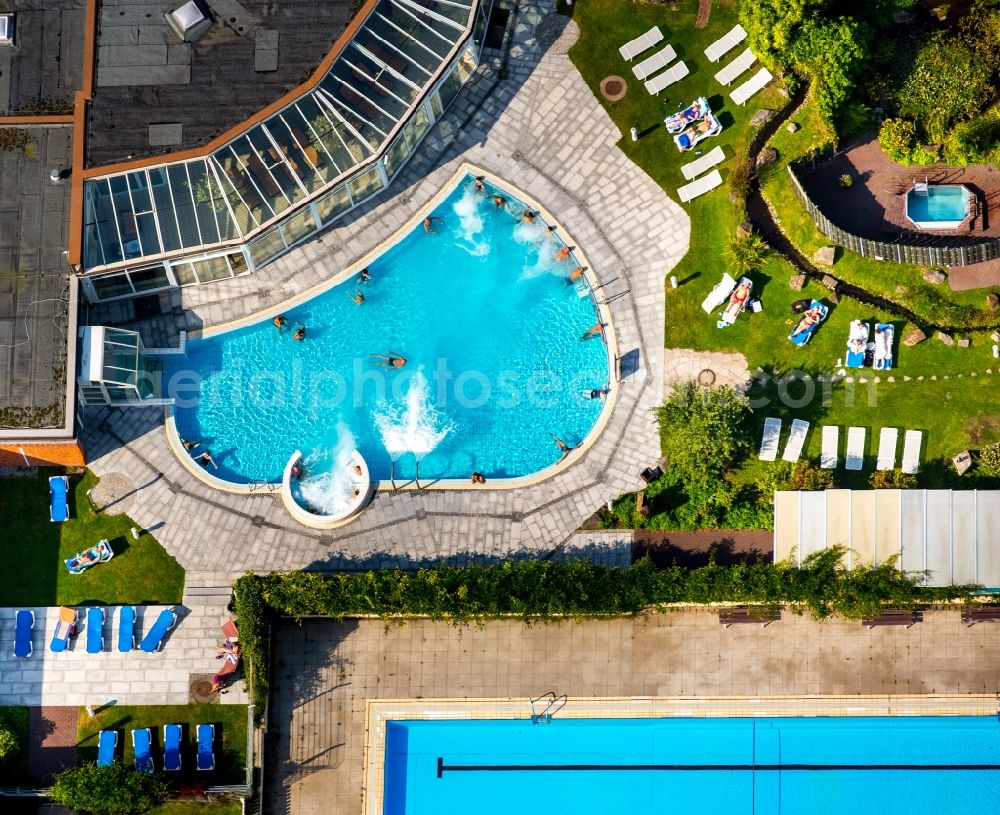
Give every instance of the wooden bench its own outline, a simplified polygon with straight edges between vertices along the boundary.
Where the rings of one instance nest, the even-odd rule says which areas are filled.
[[[963,608],[961,614],[961,622],[969,628],[977,622],[1000,622],[1000,606],[985,606],[981,607]]]
[[[922,622],[922,611],[902,610],[886,610],[876,617],[862,620],[862,624],[869,630],[878,626],[894,626],[903,625],[906,629],[917,623]]]
[[[766,627],[770,623],[781,619],[781,610],[776,608],[750,607],[741,606],[719,610],[719,622],[726,628],[734,624],[742,624],[747,623],[758,624],[762,627]]]

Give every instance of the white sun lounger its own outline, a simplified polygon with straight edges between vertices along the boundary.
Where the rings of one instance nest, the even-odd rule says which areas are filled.
[[[715,75],[715,79],[721,84],[725,86],[729,85],[753,65],[756,61],[756,57],[749,49],[745,49],[735,60],[726,66]]]
[[[651,95],[655,95],[667,87],[685,76],[689,74],[689,68],[682,60],[667,70],[657,75],[652,79],[644,83],[647,90]]]
[[[808,421],[796,419],[792,421],[790,434],[784,451],[782,457],[783,461],[795,462],[799,460],[810,424]]]
[[[766,68],[762,68],[755,75],[734,90],[731,95],[732,101],[739,105],[743,105],[750,98],[767,85],[774,78]]]
[[[919,456],[922,437],[922,431],[907,430],[905,434],[901,466],[903,472],[909,474],[917,474],[919,467]]]
[[[765,461],[775,461],[777,456],[782,420],[778,418],[770,417],[765,419],[761,445],[759,459]]]
[[[664,49],[649,57],[633,67],[633,72],[637,79],[644,80],[666,66],[675,59],[676,53],[671,45],[667,45]]]
[[[866,428],[862,427],[850,427],[848,433],[845,468],[849,470],[862,470],[864,454],[864,449],[866,434]]]
[[[820,462],[820,467],[824,469],[832,469],[836,467],[838,462],[839,426],[824,426],[822,430],[822,448]]]
[[[714,166],[720,163],[726,158],[723,149],[718,145],[708,153],[681,167],[681,171],[686,180],[692,180]]]
[[[662,40],[663,36],[658,27],[659,26],[655,26],[642,35],[628,42],[619,49],[621,55],[626,61],[630,61],[644,51],[650,48]]]
[[[876,470],[890,470],[895,467],[896,451],[898,439],[898,428],[887,427],[883,427],[880,432],[879,447],[876,466]]]
[[[708,59],[712,62],[717,62],[724,55],[747,37],[747,33],[741,25],[737,25],[732,29],[726,35],[711,44],[704,52]]]
[[[727,273],[723,273],[722,279],[712,290],[702,303],[702,308],[706,313],[710,314],[727,300],[737,285],[734,278]]]
[[[699,178],[692,182],[677,189],[678,196],[682,202],[687,202],[721,185],[722,183],[722,177],[718,170],[713,170],[712,172]]]

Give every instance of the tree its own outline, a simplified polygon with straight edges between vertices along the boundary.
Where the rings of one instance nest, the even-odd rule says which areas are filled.
[[[829,0],[760,0],[740,4],[740,22],[748,33],[747,44],[762,62],[773,68],[786,68],[791,66],[790,53],[804,21],[819,16],[830,5]]]
[[[839,109],[847,99],[854,86],[854,78],[865,60],[868,31],[866,26],[856,19],[843,17],[831,20],[815,17],[804,21],[788,52],[791,65],[796,72],[809,77],[821,111],[828,120],[832,120]]]
[[[729,244],[725,251],[726,258],[737,273],[742,276],[757,270],[761,267],[769,252],[767,245],[760,234],[753,232],[743,236],[734,238]]]
[[[6,760],[17,753],[20,748],[16,734],[5,725],[0,724],[0,761]]]
[[[916,141],[916,128],[913,122],[904,119],[886,118],[879,128],[878,139],[881,148],[892,161],[906,165],[911,164]]]
[[[942,142],[950,127],[960,121],[971,119],[992,96],[988,72],[982,70],[971,48],[957,38],[940,35],[934,37],[918,52],[912,68],[899,95],[900,111],[903,115],[922,122],[930,139],[936,142]]]
[[[48,795],[55,803],[92,815],[141,815],[163,800],[167,788],[158,774],[139,773],[116,763],[108,767],[100,767],[90,764],[78,768],[65,770],[57,775]]]
[[[725,470],[751,449],[752,443],[748,425],[751,413],[747,399],[728,387],[701,388],[694,381],[675,387],[672,395],[656,411],[663,449],[670,459],[670,464],[689,484],[699,484],[718,479]]]

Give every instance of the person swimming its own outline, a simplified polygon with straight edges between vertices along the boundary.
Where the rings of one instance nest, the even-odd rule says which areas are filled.
[[[494,194],[492,198],[493,203],[496,209],[505,209],[508,205],[507,199],[503,196],[498,194]]]
[[[561,452],[561,456],[559,462],[563,461],[575,447],[569,445],[553,434],[549,433],[553,439]]]
[[[361,269],[359,274],[358,281],[360,283],[366,283],[372,280],[372,277],[367,267]]]
[[[475,190],[480,193],[485,192],[485,176],[478,176],[474,178]]]
[[[581,341],[591,339],[599,336],[604,339],[604,327],[602,323],[598,322],[593,326],[589,328],[581,335],[580,339]]]
[[[279,330],[279,334],[283,333],[287,325],[287,318],[283,315],[277,315],[273,320],[273,324]]]
[[[425,232],[430,233],[435,233],[434,223],[437,222],[444,224],[443,219],[437,216],[429,216],[424,218],[423,225]]]
[[[569,246],[564,246],[555,253],[554,258],[556,261],[560,261],[568,259],[571,253]]]
[[[406,363],[406,359],[401,355],[390,350],[386,355],[372,353],[370,356],[379,360],[384,360],[374,363],[380,366],[387,367],[402,368]]]
[[[306,328],[304,324],[300,323],[296,323],[297,327],[291,336],[294,341],[303,341],[306,336]]]
[[[527,209],[522,212],[521,216],[524,221],[528,223],[534,223],[537,217],[536,213]]]
[[[584,274],[584,270],[582,266],[578,266],[569,274],[569,282],[573,282],[582,278]]]
[[[355,304],[360,305],[364,303],[365,299],[363,293],[359,290],[361,289],[357,289],[352,292],[348,291],[348,295],[352,300]]]

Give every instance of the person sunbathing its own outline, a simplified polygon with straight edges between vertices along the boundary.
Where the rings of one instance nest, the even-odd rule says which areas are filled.
[[[746,301],[749,296],[751,288],[749,283],[741,282],[733,292],[730,298],[730,307],[739,307],[741,310],[745,305]]]
[[[875,359],[881,361],[886,359],[889,355],[888,336],[886,332],[880,328],[876,327],[874,336],[875,346]]]
[[[713,125],[707,117],[698,122],[697,127],[698,133],[706,133],[711,130]]]
[[[852,353],[861,353],[865,350],[865,346],[867,342],[867,327],[861,320],[852,321],[848,344]]]
[[[806,311],[795,330],[793,331],[791,336],[794,337],[811,329],[821,321],[821,310],[819,306],[815,306]]]

